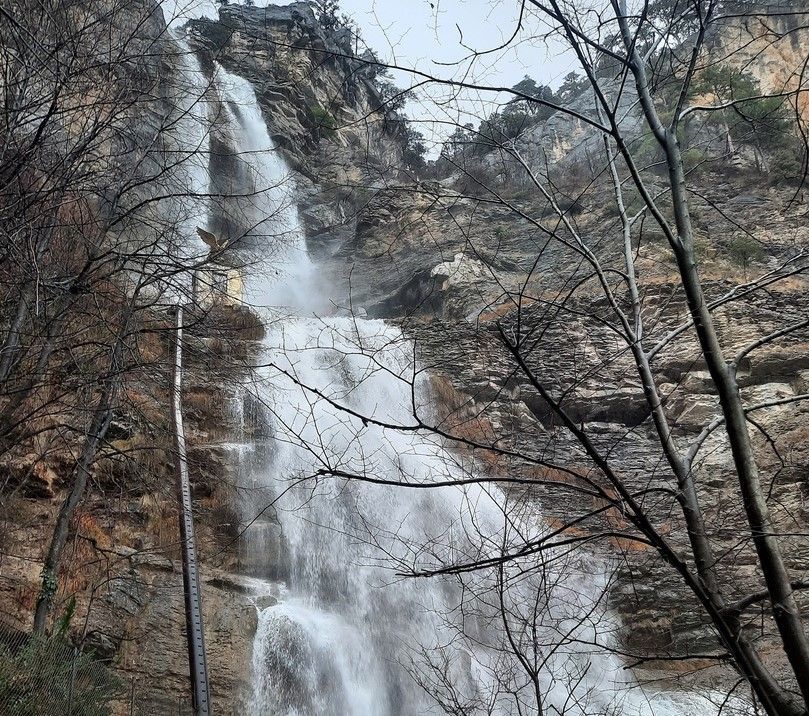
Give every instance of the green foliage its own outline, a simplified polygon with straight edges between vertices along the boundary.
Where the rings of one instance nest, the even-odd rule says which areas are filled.
[[[656,137],[650,132],[646,132],[637,140],[632,144],[632,153],[637,162],[641,165],[648,165],[658,163],[664,161],[664,153]]]
[[[488,147],[497,146],[514,139],[528,128],[550,117],[555,109],[531,100],[540,99],[546,102],[557,104],[558,98],[550,87],[538,84],[527,74],[523,79],[512,87],[514,91],[526,96],[526,98],[515,98],[510,101],[499,111],[494,112],[486,119],[481,121],[478,131],[479,136],[478,153],[485,153]]]
[[[622,60],[607,53],[600,53],[595,61],[593,69],[596,77],[600,79],[615,79],[620,77],[625,68],[625,64]],[[616,50],[618,55],[620,55],[620,43],[617,35],[605,38],[605,46],[610,49]]]
[[[541,97],[543,93],[547,88],[541,85],[538,85],[535,80],[528,75],[525,75],[523,79],[512,87],[512,89],[530,97]]]
[[[376,85],[385,112],[389,114],[394,114],[402,111],[411,94],[409,91],[403,90],[396,86],[390,77],[388,70],[383,70],[378,73],[376,77]]]
[[[310,0],[317,20],[326,30],[335,30],[340,26],[341,22],[339,0]]]
[[[499,118],[499,122],[496,127],[505,137],[510,139],[516,137],[528,126],[535,122],[531,121],[533,114],[520,104],[513,103],[506,106],[500,115],[494,115]]]
[[[76,605],[76,600],[75,596],[71,596],[64,613],[56,624],[55,631],[55,635],[61,638],[66,638],[69,630],[70,624],[75,613]]]
[[[804,167],[804,148],[799,146],[797,139],[790,146],[788,145],[777,148],[772,152],[769,175],[772,180],[776,182],[791,182],[798,183],[802,180]]]
[[[553,91],[549,86],[537,84],[530,76],[526,75],[521,81],[512,87],[513,90],[533,99],[554,103],[557,99]],[[553,113],[553,109],[542,104],[523,99],[515,99],[510,102],[503,114],[507,113],[510,108],[516,113],[529,115],[539,120],[547,119]]]
[[[555,110],[551,107],[532,100],[539,100],[550,103],[557,103],[557,97],[549,86],[539,84],[526,74],[523,79],[512,87],[511,89],[531,99],[515,98],[510,101],[499,115],[507,126],[505,130],[511,137],[516,135],[530,117],[530,124],[547,119]]]
[[[63,638],[55,637],[51,639],[31,639],[16,653],[4,645],[0,645],[0,702],[4,707],[4,716],[41,716],[45,714],[66,714],[70,711],[71,716],[108,716],[111,712],[110,703],[118,689],[118,683],[108,668],[89,655],[75,654],[72,648]]]
[[[441,152],[441,157],[447,159],[456,161],[463,157],[469,156],[473,149],[476,141],[473,127],[470,123],[462,127],[457,127],[444,143]]]
[[[588,80],[584,77],[575,72],[570,72],[565,77],[556,94],[558,101],[562,104],[568,103],[574,99],[589,86]]]
[[[332,114],[325,108],[317,103],[309,108],[316,126],[317,126],[322,136],[330,137],[334,136],[338,125],[336,120]]]
[[[399,134],[403,141],[403,158],[405,166],[410,169],[417,171],[423,170],[426,166],[425,155],[427,150],[423,134],[414,128],[406,118],[403,113],[405,105],[412,95],[412,92],[397,87],[392,80],[388,70],[384,70],[377,73],[375,77],[375,84],[380,96],[382,105],[380,109],[384,112],[387,125],[395,133]]]
[[[698,170],[707,162],[718,157],[736,155],[744,148],[755,157],[756,166],[777,178],[796,177],[800,174],[802,151],[791,128],[789,103],[782,97],[764,96],[756,78],[748,72],[718,63],[700,71],[691,83],[685,105],[713,108],[691,112],[680,126],[680,138],[685,168],[689,171]],[[662,123],[667,126],[671,121],[679,98],[682,81],[672,74],[666,62],[655,64],[657,72],[653,78],[654,98]],[[636,144],[633,153],[645,165],[663,160],[663,153],[657,141],[649,134]]]
[[[502,112],[494,112],[488,119],[481,121],[478,131],[480,140],[480,145],[485,153],[487,147],[498,146],[517,137],[527,128],[535,123],[531,114],[523,107],[523,103],[513,103],[506,106]]]
[[[727,248],[728,256],[733,263],[743,268],[746,277],[747,269],[751,263],[761,260],[765,254],[759,242],[752,237],[745,234],[741,234],[732,238],[728,244]]]
[[[687,172],[692,172],[699,169],[708,162],[709,162],[711,158],[709,154],[700,148],[693,147],[683,151],[682,155],[684,167]]]
[[[560,104],[562,95],[557,95],[549,86],[539,84],[527,74],[522,80],[513,86],[512,90],[526,96],[512,98],[501,110],[494,112],[480,123],[478,130],[479,137],[477,153],[485,153],[488,147],[497,146],[514,139],[532,126],[549,118],[556,111],[553,107],[531,100],[539,100],[556,105]],[[565,97],[569,97],[576,93],[587,82],[582,80],[573,72],[566,77]]]
[[[403,159],[406,166],[415,171],[421,171],[426,167],[425,156],[427,150],[424,136],[408,122],[404,123],[404,140]]]
[[[762,92],[757,81],[750,73],[738,71],[728,66],[712,66],[703,71],[693,84],[692,95],[711,95],[715,105],[734,103],[729,107],[708,113],[708,121],[723,125],[732,142],[752,144],[762,149],[773,149],[783,146],[790,138],[788,111],[788,106],[782,97],[761,97]]]

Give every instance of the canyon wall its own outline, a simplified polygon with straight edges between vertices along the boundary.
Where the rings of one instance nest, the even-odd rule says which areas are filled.
[[[531,299],[520,309],[520,319],[540,326],[544,336],[533,358],[545,376],[582,375],[575,385],[552,384],[569,409],[638,486],[668,482],[645,409],[641,387],[613,334],[598,320],[599,294],[580,295],[580,316],[549,317],[542,304],[558,292],[571,255],[550,247],[531,270],[542,233],[518,214],[458,190],[460,177],[416,182],[402,172],[402,140],[384,112],[368,66],[353,55],[349,37],[321,29],[307,3],[281,7],[222,6],[218,20],[196,19],[188,28],[189,45],[210,77],[215,62],[252,82],[270,133],[293,169],[309,251],[344,304],[365,315],[388,318],[416,340],[421,364],[430,370],[439,412],[456,435],[493,436],[529,455],[548,455],[572,469],[586,464],[586,457],[525,379],[514,378],[514,367],[496,336],[497,326],[514,324],[517,312],[505,293],[519,289],[529,269]],[[113,445],[130,460],[106,459],[97,466],[92,497],[83,505],[63,593],[81,593],[74,625],[75,634],[113,664],[130,690],[135,713],[169,713],[185,696],[187,673],[170,446],[165,418],[167,374],[159,372],[131,387],[133,409],[116,417]],[[240,404],[233,353],[245,359],[255,350],[254,335],[236,329],[229,344],[216,343],[221,326],[250,320],[225,310],[215,331],[202,324],[192,335],[185,397],[198,520],[211,675],[216,713],[242,713],[249,686],[252,640],[256,624],[249,559],[239,552],[240,521],[234,491],[240,452],[231,443],[249,440],[252,428],[235,414],[223,416],[223,406]],[[804,202],[766,176],[722,165],[696,179],[693,199],[709,299],[720,299],[754,274],[776,269],[809,243]],[[623,621],[621,636],[628,651],[650,646],[676,654],[716,649],[714,636],[684,587],[651,552],[617,538],[599,548],[617,567],[609,602]],[[30,545],[44,545],[65,487],[56,464],[14,496],[14,510],[6,508],[3,541],[4,555],[0,595],[6,629],[28,629],[40,571]],[[775,407],[762,415],[756,444],[766,449],[772,508],[778,524],[800,536],[807,523],[808,409],[796,403]],[[754,584],[757,577],[749,545],[736,543],[744,522],[729,448],[718,430],[707,442],[699,487],[721,552],[735,555],[727,584]],[[716,412],[717,399],[692,337],[659,354],[654,369],[666,392],[666,411],[681,442],[693,439]],[[809,308],[806,279],[800,274],[716,310],[723,346],[732,353],[754,335],[775,331],[787,316],[804,315]],[[773,402],[805,393],[809,384],[809,344],[799,334],[753,354],[740,368],[744,396],[754,402]],[[688,317],[662,238],[650,235],[637,247],[647,307],[661,316],[648,340],[658,340]],[[575,147],[594,147],[569,118],[557,114],[524,138],[528,161],[585,161]],[[582,235],[620,258],[619,221],[605,201],[585,196],[575,219]],[[797,30],[767,51],[755,46],[754,73],[767,88],[792,81],[783,69],[796,57]],[[570,518],[574,497],[537,488],[526,488],[540,502],[549,525]],[[764,238],[761,250],[742,266],[732,256],[740,225]],[[523,214],[550,217],[547,200],[523,189],[513,199]],[[531,475],[531,466],[517,459],[491,458],[485,468],[495,475]],[[788,561],[795,574],[806,574],[809,564],[799,536],[789,540]],[[214,128],[211,153],[225,157],[233,151],[226,132]],[[725,667],[711,667],[695,678],[727,684],[734,678]],[[164,334],[151,345],[155,365],[163,365],[169,348]],[[212,182],[231,180],[225,160]],[[714,210],[717,202],[730,209],[734,222]],[[685,539],[672,520],[673,540]],[[126,698],[117,709],[129,714]]]

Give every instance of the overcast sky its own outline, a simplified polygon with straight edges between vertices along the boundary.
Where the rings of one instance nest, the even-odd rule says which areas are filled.
[[[470,50],[485,51],[498,47],[511,37],[516,29],[519,15],[519,2],[512,0],[341,0],[341,8],[357,21],[368,44],[397,63],[447,75],[452,69],[435,63],[459,62],[465,70]],[[557,46],[552,54],[536,44],[529,46],[523,37],[506,50],[498,51],[477,60],[475,70],[478,79],[511,86],[527,74],[546,84],[555,84],[568,70],[568,60],[559,56]],[[527,25],[536,27],[529,17]]]
[[[340,0],[341,11],[354,18],[366,42],[377,54],[380,60],[404,67],[411,67],[447,79],[463,79],[480,84],[511,87],[528,74],[540,83],[556,87],[567,73],[576,69],[573,58],[565,53],[559,42],[546,43],[536,38],[542,29],[535,17],[524,18],[522,32],[503,49],[496,49],[512,37],[518,23],[519,5],[518,0]],[[464,92],[453,96],[446,88],[434,87],[428,90],[420,87],[417,95],[421,100],[407,104],[407,113],[417,121],[425,134],[438,140],[452,130],[441,122],[476,122],[495,108],[495,103],[504,99],[490,93]],[[164,0],[164,8],[193,6],[185,15],[216,14],[212,0]],[[419,80],[404,72],[393,72],[396,85],[406,88]],[[290,4],[291,0],[254,0],[257,5]],[[473,51],[486,53],[472,59]]]
[[[545,43],[535,38],[541,28],[535,18],[524,18],[524,30],[503,49],[496,49],[512,38],[518,24],[519,6],[517,0],[340,0],[343,11],[355,19],[367,43],[385,60],[404,67],[412,67],[444,78],[465,79],[480,84],[511,87],[528,74],[540,83],[557,86],[565,74],[573,70],[572,57],[566,55],[558,42]],[[494,108],[488,103],[497,99],[494,95],[465,92],[448,104],[427,100],[407,107],[414,119],[426,120],[432,117],[453,121],[459,118],[475,122]],[[403,73],[394,73],[397,84],[404,86],[418,80]],[[426,94],[434,100],[446,98],[446,90],[435,90]],[[487,53],[473,58],[473,51]],[[445,133],[436,127],[438,135]]]

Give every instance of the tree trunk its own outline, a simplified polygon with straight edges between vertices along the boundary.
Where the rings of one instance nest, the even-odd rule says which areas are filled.
[[[0,384],[7,383],[17,359],[20,349],[22,328],[30,313],[30,305],[34,298],[34,284],[30,283],[25,286],[19,299],[15,316],[9,328],[0,353]]]
[[[693,240],[686,202],[681,157],[676,137],[668,134],[668,149],[673,201],[679,234],[683,237],[683,250],[676,255],[690,311],[705,360],[718,393],[748,523],[772,605],[772,612],[786,653],[807,707],[809,709],[809,645],[784,559],[760,481],[743,405],[735,375],[735,367],[725,360],[702,289],[693,255]]]
[[[725,360],[699,278],[693,247],[693,229],[689,213],[681,151],[676,135],[676,121],[669,130],[662,125],[650,93],[644,62],[635,46],[632,32],[627,22],[627,12],[624,0],[616,0],[615,5],[624,44],[645,119],[665,153],[677,234],[672,244],[690,312],[704,358],[718,393],[749,526],[771,602],[773,615],[780,634],[782,643],[804,700],[804,709],[799,709],[792,698],[782,688],[779,703],[767,708],[769,713],[799,713],[809,708],[809,645],[799,610],[761,486],[742,401],[735,378],[735,368]],[[750,675],[751,683],[755,686],[758,680]]]
[[[71,522],[79,505],[83,500],[94,460],[111,422],[116,397],[121,381],[120,365],[129,324],[133,311],[131,303],[127,308],[118,334],[112,349],[107,376],[103,382],[101,392],[78,460],[71,474],[71,488],[68,497],[61,505],[42,572],[42,583],[36,607],[33,628],[34,634],[42,635],[46,632],[47,621],[58,585],[58,578],[61,559],[68,538]]]

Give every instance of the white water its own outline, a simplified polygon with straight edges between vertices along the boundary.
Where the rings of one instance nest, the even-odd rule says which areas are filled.
[[[614,622],[600,605],[603,566],[585,555],[549,564],[543,570],[525,571],[538,557],[508,564],[499,580],[495,571],[428,579],[401,579],[396,570],[427,569],[496,556],[541,535],[542,521],[535,505],[511,504],[496,488],[474,485],[425,488],[373,484],[320,475],[336,471],[413,485],[459,480],[482,474],[479,467],[455,455],[429,433],[381,427],[336,407],[331,401],[373,421],[409,426],[413,403],[425,410],[432,400],[426,380],[414,377],[413,348],[397,329],[380,321],[311,315],[327,298],[305,249],[286,169],[273,147],[250,83],[217,67],[214,84],[226,104],[236,155],[250,166],[256,191],[239,206],[246,215],[254,253],[271,257],[256,268],[249,295],[252,304],[266,308],[269,324],[265,347],[265,363],[253,389],[265,408],[271,434],[265,459],[243,477],[250,490],[244,517],[255,520],[246,537],[254,562],[264,560],[266,592],[277,595],[278,603],[260,609],[253,655],[252,692],[247,709],[249,714],[374,716],[443,713],[437,699],[454,713],[479,714],[537,713],[534,688],[507,644],[504,621],[528,664],[540,667],[537,685],[546,713],[682,716],[717,713],[706,696],[661,694],[637,688],[617,658],[592,644],[611,645]]]
[[[183,194],[182,206],[178,207],[179,213],[178,229],[182,239],[179,243],[190,255],[185,258],[200,260],[207,256],[208,249],[197,234],[197,227],[207,229],[210,186],[209,166],[210,162],[210,122],[208,108],[208,84],[198,60],[183,37],[177,37],[179,85],[176,89],[181,97],[180,115],[177,121],[175,131],[169,133],[177,139],[177,184]]]
[[[246,301],[254,307],[268,307],[292,304],[308,311],[321,307],[322,295],[315,287],[316,273],[307,253],[293,196],[293,183],[283,160],[276,152],[250,82],[216,64],[214,80],[224,103],[230,125],[236,160],[244,167],[248,185],[234,188],[238,198],[236,211],[240,213],[245,233],[232,239],[245,245],[257,263],[256,270],[252,271]]]

